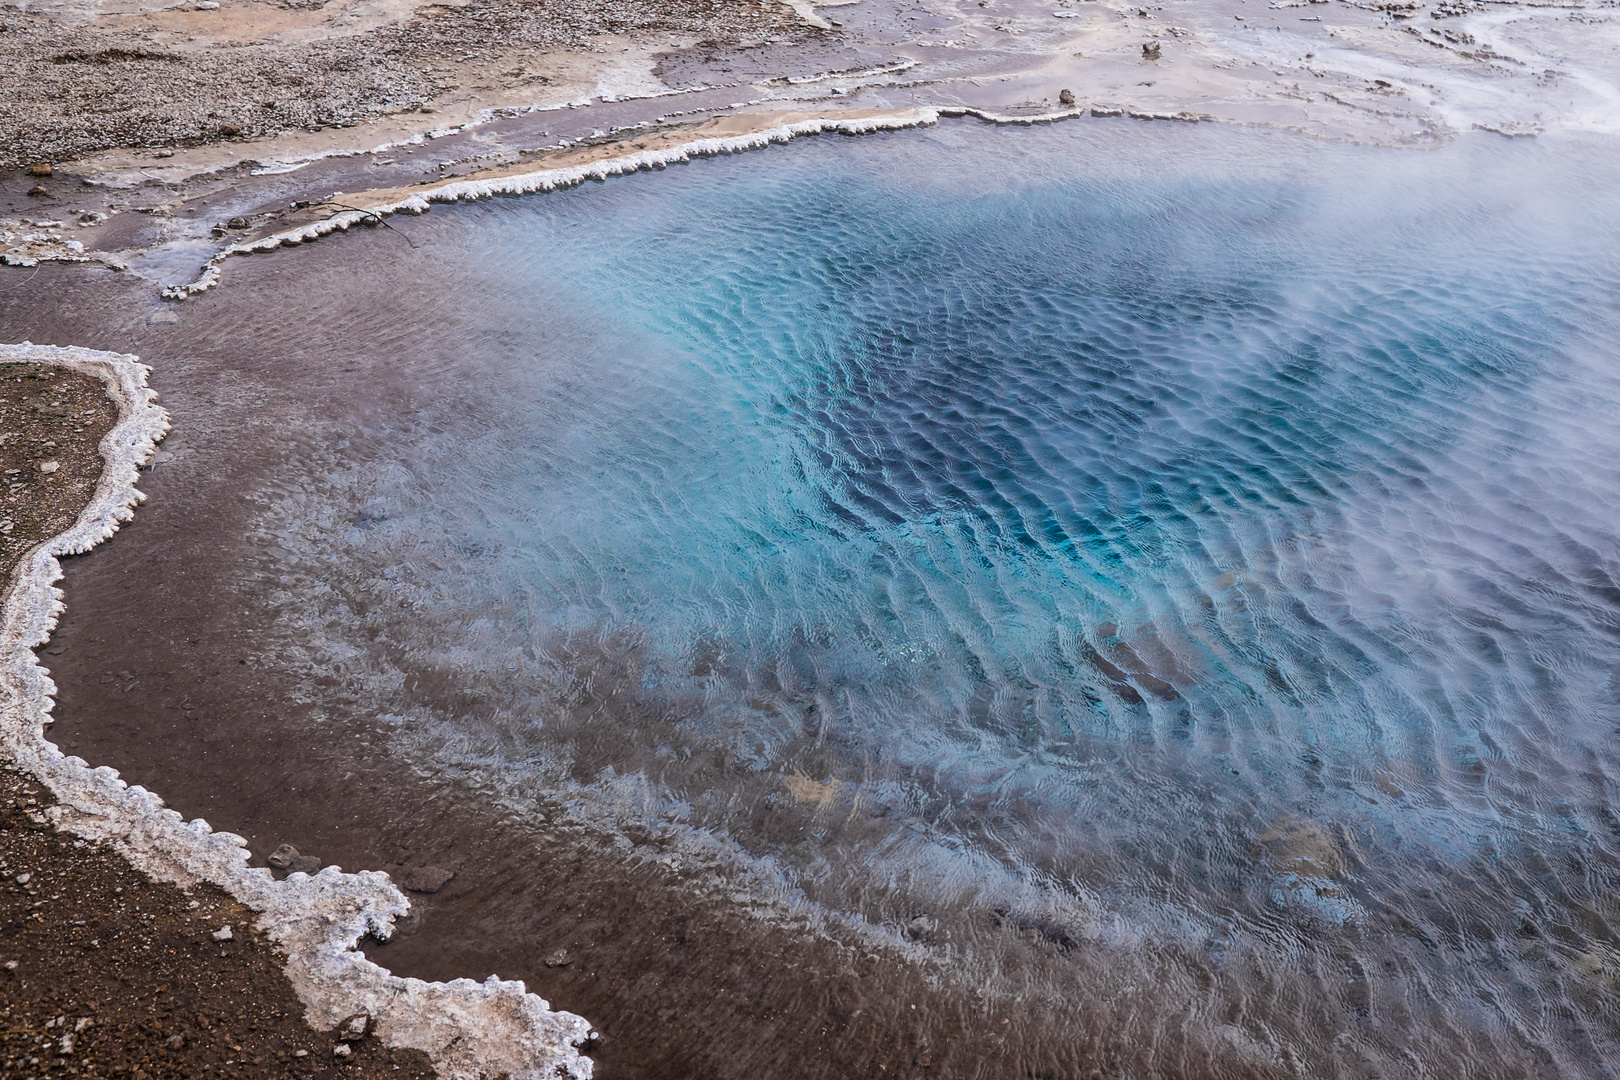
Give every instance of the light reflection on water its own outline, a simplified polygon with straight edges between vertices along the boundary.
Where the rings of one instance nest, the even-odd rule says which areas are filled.
[[[1038,135],[954,130],[904,141],[818,142],[576,192],[434,214],[434,256],[452,269],[472,345],[419,376],[443,384],[445,412],[399,424],[364,464],[338,463],[275,523],[320,586],[308,628],[324,666],[369,683],[414,752],[564,795],[582,816],[721,837],[782,886],[973,963],[985,912],[1061,951],[1108,946],[1118,971],[1069,971],[1054,992],[1081,1001],[1160,968],[1172,948],[1188,985],[1166,980],[1165,1007],[1203,1012],[1229,1059],[1345,1076],[1446,1068],[1458,1059],[1501,1074],[1600,1073],[1612,1054],[1620,963],[1612,789],[1620,688],[1620,371],[1614,348],[1616,193],[1596,172],[1603,148],[1465,145],[1413,156],[1207,133],[1142,161],[1103,156],[1078,127]]]

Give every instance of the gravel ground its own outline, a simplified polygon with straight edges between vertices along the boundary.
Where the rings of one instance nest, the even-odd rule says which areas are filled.
[[[97,379],[31,364],[0,364],[0,428],[7,436],[0,444],[0,565],[8,579],[12,568],[26,549],[69,528],[94,491],[104,465],[97,448],[101,438],[117,421],[117,410]]]
[[[223,42],[197,47],[136,23],[114,28],[10,9],[0,16],[0,168],[59,162],[105,149],[177,147],[312,128],[353,125],[381,115],[414,110],[458,85],[456,63],[545,49],[587,49],[598,35],[687,33],[721,41],[794,30],[799,24],[789,8],[743,0],[485,0],[462,8],[423,7],[407,21],[363,33],[306,42]],[[502,74],[512,85],[546,81],[545,73],[519,68]]]
[[[171,1077],[383,1077],[424,1080],[435,1075],[423,1053],[390,1049],[365,1036],[346,1041],[315,1031],[302,1019],[302,1007],[281,971],[282,961],[274,947],[253,929],[251,913],[211,886],[184,890],[152,882],[111,851],[61,834],[36,820],[39,809],[53,801],[42,787],[8,769],[0,769],[0,1076],[22,1080],[75,1076],[159,1080]]]

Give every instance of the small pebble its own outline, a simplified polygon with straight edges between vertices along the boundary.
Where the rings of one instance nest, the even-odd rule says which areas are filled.
[[[233,934],[231,926],[227,924],[221,927],[219,930],[212,932],[211,936],[218,941],[227,941],[232,940]]]

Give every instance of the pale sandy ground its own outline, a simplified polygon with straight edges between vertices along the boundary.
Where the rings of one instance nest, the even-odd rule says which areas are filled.
[[[1613,133],[1620,124],[1620,9],[1613,0],[1548,3],[1429,0],[1169,0],[1144,6],[1109,0],[848,0],[838,3],[678,0],[634,9],[621,32],[582,34],[505,16],[499,1],[329,0],[220,0],[217,11],[154,0],[24,0],[0,13],[7,27],[92,34],[127,51],[165,54],[145,67],[203,87],[237,65],[276,86],[277,98],[247,121],[182,100],[127,139],[143,143],[53,162],[50,178],[14,173],[0,189],[0,254],[15,264],[42,258],[91,258],[125,266],[161,285],[188,281],[224,246],[333,211],[322,199],[354,206],[361,192],[433,185],[498,169],[550,167],[560,158],[619,152],[634,140],[680,141],[684,125],[722,122],[728,132],[775,126],[786,112],[801,116],[965,105],[1012,117],[1061,111],[1064,90],[1087,115],[1168,116],[1291,129],[1327,138],[1422,148],[1480,129],[1516,138],[1563,130]],[[279,81],[261,69],[265,56],[291,70],[362,71],[365,77]],[[139,90],[118,81],[125,64],[82,62],[77,79],[109,79],[114,100]],[[30,67],[0,59],[0,83],[55,76],[69,64]],[[355,79],[375,81],[368,104],[346,93]],[[579,19],[599,29],[603,11],[581,0]],[[242,136],[222,139],[215,128],[240,121]]]

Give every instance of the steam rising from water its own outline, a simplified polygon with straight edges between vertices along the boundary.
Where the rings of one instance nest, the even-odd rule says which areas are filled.
[[[403,317],[464,322],[469,347],[416,375],[443,388],[443,412],[404,420],[321,475],[275,522],[300,568],[288,596],[322,669],[365,687],[409,751],[623,829],[678,832],[691,860],[726,851],[741,874],[931,946],[984,986],[1014,986],[996,935],[1021,935],[1059,958],[1026,993],[1086,1005],[1148,979],[1162,1008],[1201,1017],[1217,1068],[1302,1067],[1321,1076],[1445,1070],[1594,1073],[1612,1059],[1620,968],[1613,785],[1620,706],[1620,451],[1615,186],[1598,172],[1607,147],[1464,145],[1421,158],[1210,133],[1109,160],[1082,130],[809,145],[561,195],[433,215],[433,254],[462,281],[454,308]],[[1145,1039],[1152,1017],[1134,1015],[1121,1035]]]

